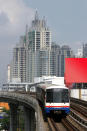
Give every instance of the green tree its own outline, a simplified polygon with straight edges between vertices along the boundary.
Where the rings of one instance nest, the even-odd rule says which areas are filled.
[[[8,131],[10,126],[10,110],[7,110],[5,107],[4,109],[3,107],[2,112],[4,112],[4,114],[3,119],[0,119],[0,126],[1,124],[0,130],[4,130],[3,129]]]

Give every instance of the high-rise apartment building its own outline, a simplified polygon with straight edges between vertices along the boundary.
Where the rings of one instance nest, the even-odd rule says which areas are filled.
[[[41,21],[39,18],[37,11],[36,11],[34,20],[33,20],[30,28],[28,30],[28,26],[26,26],[26,32],[25,36],[21,37],[20,42],[20,44],[15,47],[13,51],[13,56],[12,69],[12,81],[17,81],[17,80],[21,82],[33,82],[34,78],[35,77],[39,77],[43,75],[50,75],[50,59],[51,41],[51,32],[49,28],[47,27],[46,22],[44,17]]]
[[[7,67],[8,71],[7,72],[7,78],[8,76],[7,82],[10,82],[11,78],[11,68],[9,64]]]
[[[32,22],[31,26],[28,33],[29,38],[28,36],[29,42],[28,49],[28,53],[27,57],[28,55],[27,64],[28,65],[27,68],[28,66],[27,73],[27,81],[32,82],[33,82],[34,78],[35,77],[39,77],[43,75],[50,75],[50,57],[49,53],[50,55],[51,45],[51,32],[47,26],[46,23],[45,19],[44,17],[41,21],[39,18],[37,11],[36,10],[35,18]]]
[[[56,76],[57,74],[57,64],[58,66],[57,60],[57,56],[60,52],[60,48],[61,50],[60,46],[55,43],[52,43],[50,57],[50,75],[52,76]]]
[[[87,44],[83,44],[83,58],[87,58]]]
[[[81,48],[76,50],[78,51],[77,52],[75,56],[77,58],[83,58],[83,49]]]
[[[60,47],[60,46],[51,42],[51,32],[49,28],[47,27],[45,18],[41,19],[43,20],[39,19],[39,17],[37,11],[36,11],[34,20],[32,21],[31,26],[28,30],[28,26],[26,26],[26,31],[25,36],[22,36],[19,43],[13,50],[13,59],[11,63],[11,81],[22,82],[32,82],[34,81],[34,77],[49,76],[64,76],[64,72],[65,58],[68,57],[72,57],[72,52],[69,46],[64,46]]]
[[[12,76],[11,81],[24,82],[26,81],[26,51],[25,47],[24,47],[20,45],[16,45],[16,46],[13,50],[13,59],[11,67],[12,67],[12,74],[11,72]]]
[[[63,45],[61,48],[60,52],[57,56],[57,61],[56,62],[58,63],[57,67],[56,67],[58,71],[57,72],[56,76],[60,76],[63,77],[64,76],[65,68],[65,58],[69,58],[74,57],[73,53],[71,49],[68,45]]]
[[[31,51],[35,51],[43,49],[49,49],[47,50],[51,49],[51,32],[47,26],[46,23],[45,18],[44,17],[41,21],[39,18],[37,11],[36,10],[35,18],[32,22],[31,28],[29,30],[29,48],[33,50]]]
[[[65,58],[68,58],[73,57],[73,53],[71,49],[68,45],[65,45],[61,47],[60,46],[53,43],[51,49],[51,75],[59,76],[60,77],[64,77],[65,65]]]

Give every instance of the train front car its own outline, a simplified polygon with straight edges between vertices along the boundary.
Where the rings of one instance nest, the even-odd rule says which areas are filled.
[[[49,114],[53,112],[53,113],[62,114],[66,116],[70,111],[70,107],[69,96],[69,92],[68,88],[67,88],[64,86],[53,85],[51,86],[46,88],[46,95],[45,104],[45,108],[46,114]]]

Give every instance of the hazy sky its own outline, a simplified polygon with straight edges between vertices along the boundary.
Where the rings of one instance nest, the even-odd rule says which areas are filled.
[[[52,38],[54,42],[55,40],[58,44],[62,44],[64,43],[68,44],[74,49],[78,48],[80,47],[82,42],[87,42],[87,0],[0,0],[0,83],[3,81],[6,76],[6,74],[7,64],[9,63],[12,56],[12,49],[16,44],[19,40],[20,35],[23,35],[25,32],[25,26],[26,24],[30,25],[30,23],[34,15],[35,10],[37,9],[40,17],[41,18],[44,16],[46,16],[48,26],[51,28],[52,32]]]

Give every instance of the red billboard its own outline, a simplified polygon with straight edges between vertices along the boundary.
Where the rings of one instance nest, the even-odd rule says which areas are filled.
[[[87,58],[65,58],[65,83],[87,83]]]

